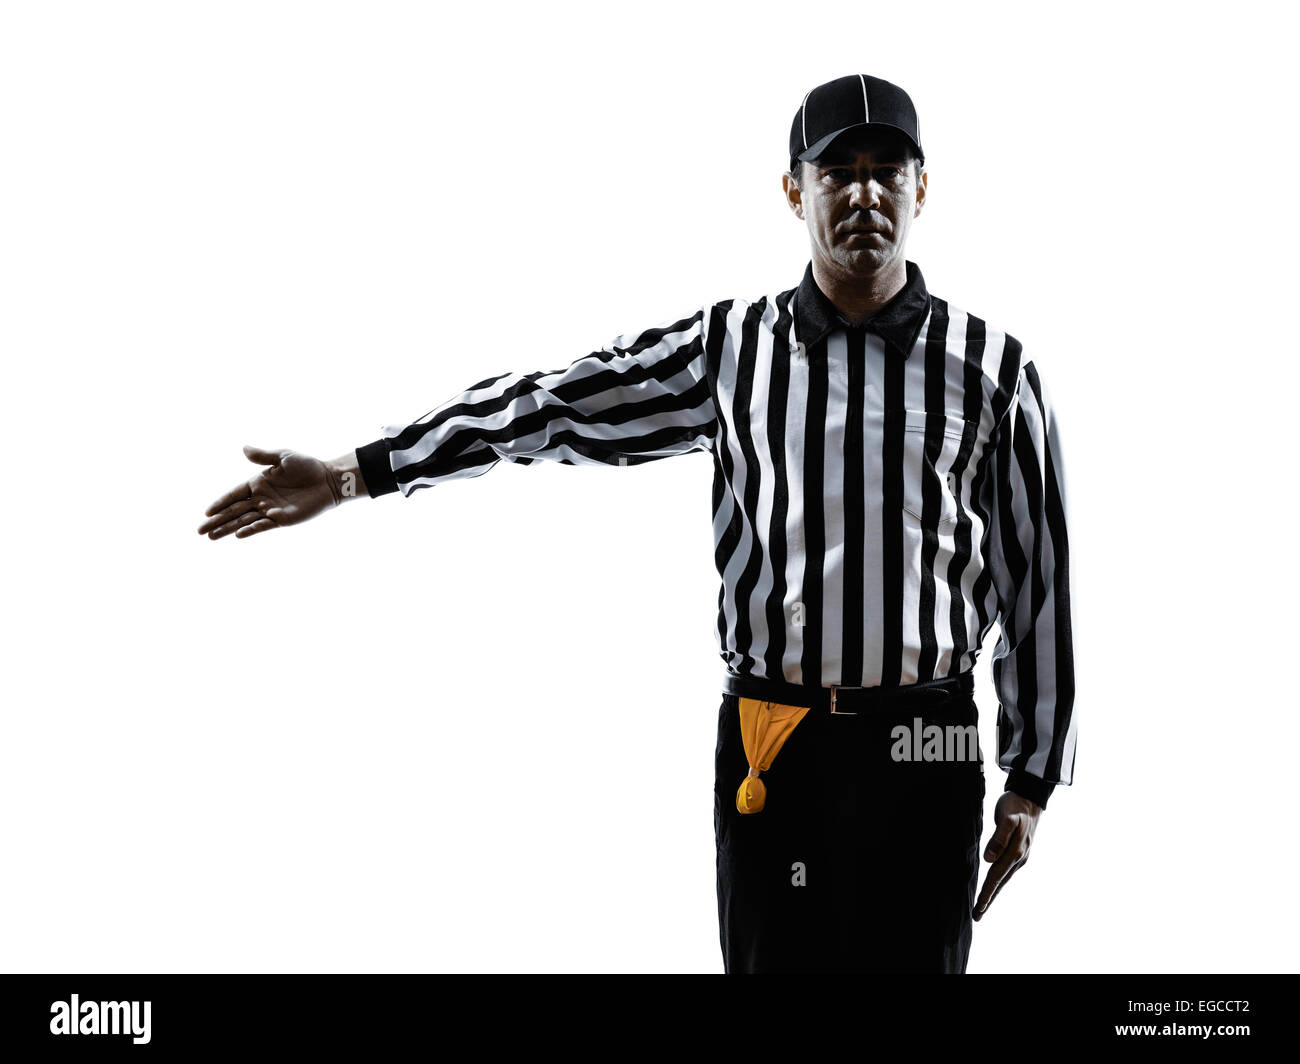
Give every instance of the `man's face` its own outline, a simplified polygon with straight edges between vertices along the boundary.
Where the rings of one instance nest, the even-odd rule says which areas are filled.
[[[811,240],[813,257],[836,272],[851,276],[867,276],[888,269],[894,262],[902,260],[912,221],[921,212],[928,175],[924,171],[918,184],[906,139],[886,131],[872,130],[843,134],[818,160],[803,163],[802,190],[785,178],[787,199],[795,213],[806,221]]]

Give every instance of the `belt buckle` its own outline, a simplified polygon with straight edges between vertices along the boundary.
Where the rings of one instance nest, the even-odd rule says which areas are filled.
[[[850,686],[844,685],[830,684],[830,714],[835,715],[858,715],[856,711],[851,711],[839,710],[836,708],[837,702],[837,692],[839,689],[852,690],[863,690],[864,686]]]

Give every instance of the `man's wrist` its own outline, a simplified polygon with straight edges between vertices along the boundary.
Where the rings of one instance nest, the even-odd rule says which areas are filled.
[[[336,506],[355,498],[368,495],[368,489],[355,450],[325,463],[328,483]]]

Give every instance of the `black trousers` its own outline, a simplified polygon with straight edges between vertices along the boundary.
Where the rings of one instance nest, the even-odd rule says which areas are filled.
[[[930,760],[916,735],[937,724],[945,737],[945,754],[960,754],[959,745],[946,740],[964,726],[978,724],[973,696],[961,692],[920,706],[888,701],[858,716],[835,716],[815,707],[802,719],[762,777],[767,787],[766,807],[757,813],[739,814],[734,796],[748,769],[740,732],[739,695],[722,695],[715,760],[715,825],[720,938],[726,972],[965,973],[972,936],[972,913],[977,887],[985,780],[978,746],[963,759]],[[898,761],[902,741],[917,759]]]

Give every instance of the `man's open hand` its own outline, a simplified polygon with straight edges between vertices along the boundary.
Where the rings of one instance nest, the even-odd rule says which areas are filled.
[[[242,449],[250,461],[269,467],[227,492],[210,505],[204,513],[209,518],[197,530],[215,540],[233,533],[240,539],[271,529],[300,523],[365,492],[353,454],[330,463],[288,449],[267,450],[246,446]]]
[[[1010,877],[1027,859],[1033,834],[1042,810],[1037,804],[1011,791],[1004,791],[995,805],[996,829],[984,852],[984,860],[992,862],[974,909],[973,918],[978,921]]]

